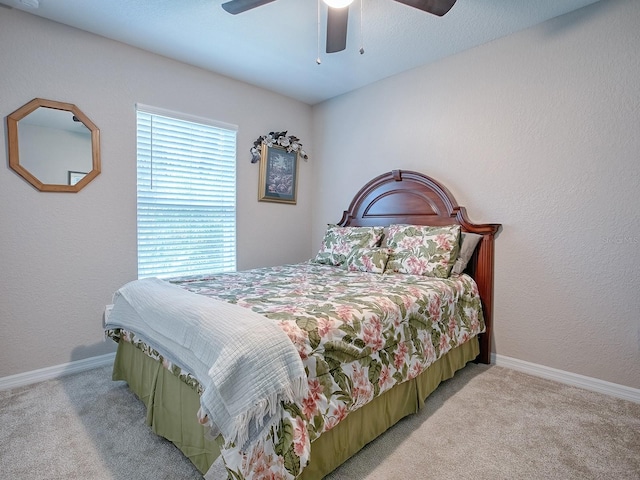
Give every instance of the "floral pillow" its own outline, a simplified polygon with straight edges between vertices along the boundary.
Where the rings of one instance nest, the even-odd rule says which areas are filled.
[[[450,274],[459,252],[461,230],[459,225],[440,226],[390,225],[388,232],[388,244],[392,252],[386,267],[386,272],[391,272],[447,278]]]
[[[352,251],[347,258],[345,264],[346,269],[350,271],[359,271],[383,274],[389,257],[389,248],[378,247],[376,248],[357,248]]]
[[[378,245],[382,237],[383,227],[342,227],[333,224],[329,224],[322,242],[321,247],[313,262],[337,266],[344,264],[347,258],[355,248],[372,248]]]

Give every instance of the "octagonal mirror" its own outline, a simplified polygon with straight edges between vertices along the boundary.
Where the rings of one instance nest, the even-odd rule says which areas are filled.
[[[9,166],[38,190],[48,192],[78,192],[92,181],[100,172],[99,130],[89,118],[73,104],[36,98],[7,116],[7,123]]]

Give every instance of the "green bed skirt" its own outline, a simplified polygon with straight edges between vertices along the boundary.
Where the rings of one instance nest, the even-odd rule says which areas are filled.
[[[477,357],[480,348],[477,337],[445,354],[415,379],[396,386],[354,412],[330,431],[326,432],[312,443],[310,462],[299,478],[303,480],[319,480],[343,463],[366,445],[404,417],[417,412],[423,405],[427,397],[443,381],[453,376],[455,372]],[[217,442],[206,439],[204,428],[197,422],[197,412],[199,408],[199,396],[195,389],[185,383],[155,360],[149,357],[131,343],[119,341],[112,377],[115,380],[125,380],[132,391],[141,399],[147,408],[146,422],[155,433],[174,443],[204,475],[220,452]]]

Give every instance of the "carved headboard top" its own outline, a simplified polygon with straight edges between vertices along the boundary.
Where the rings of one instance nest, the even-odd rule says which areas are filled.
[[[421,225],[448,225],[456,223],[461,225],[464,231],[479,233],[495,233],[500,226],[496,224],[482,225],[473,224],[469,221],[464,207],[460,207],[448,189],[430,177],[417,172],[401,170],[393,170],[370,181],[357,193],[339,223],[343,226],[362,226],[385,225],[393,223],[401,223]]]
[[[430,177],[414,171],[394,170],[373,179],[363,186],[355,196],[338,224],[342,226],[380,226],[393,224],[438,225],[460,224],[463,231],[484,235],[466,269],[476,281],[482,301],[487,331],[480,337],[481,349],[479,361],[490,364],[493,292],[494,238],[500,228],[501,224],[474,224],[467,217],[466,209],[458,205],[452,194],[441,184]]]

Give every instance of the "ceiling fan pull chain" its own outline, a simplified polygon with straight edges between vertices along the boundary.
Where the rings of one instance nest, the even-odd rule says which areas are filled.
[[[361,45],[359,51],[361,55],[365,53],[364,47],[363,26],[363,6],[364,0],[360,0],[360,41]]]
[[[316,62],[319,66],[321,64],[320,51],[320,34],[321,36],[320,27],[320,22],[321,22],[320,18],[321,14],[320,10],[321,6],[321,0],[317,0],[317,57]]]

